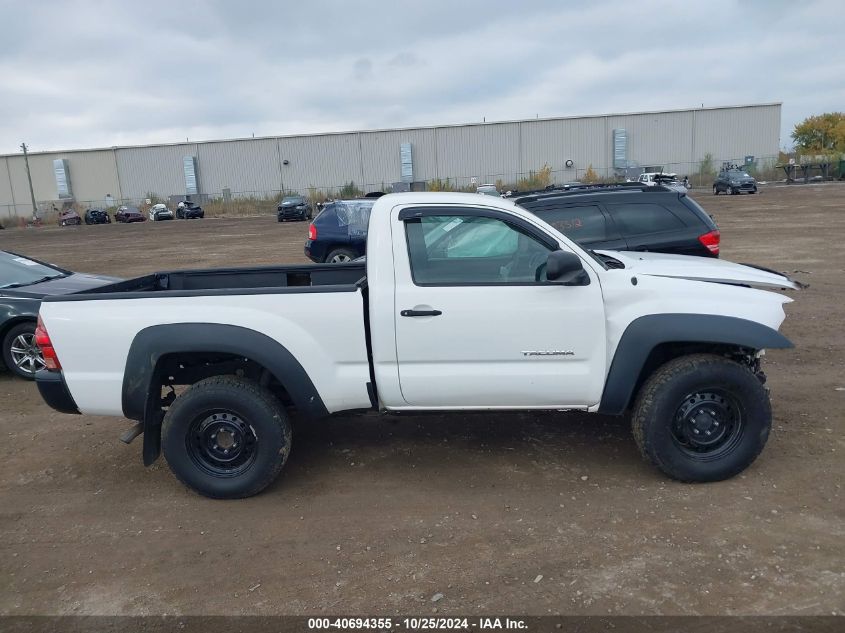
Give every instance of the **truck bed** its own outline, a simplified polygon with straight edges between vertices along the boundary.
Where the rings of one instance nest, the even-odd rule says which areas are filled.
[[[102,296],[119,294],[121,298],[141,298],[151,296],[185,296],[231,294],[239,294],[261,292],[317,292],[352,291],[364,281],[366,270],[364,262],[341,264],[319,264],[284,266],[264,266],[258,267],[205,269],[159,272],[86,290],[74,294],[51,298],[70,301],[90,299],[118,298]]]
[[[363,263],[278,266],[161,272],[70,295],[50,296],[42,302],[40,313],[63,363],[63,376],[81,413],[121,415],[123,382],[130,347],[139,332],[159,326],[184,325],[189,332],[208,325],[234,326],[262,334],[280,344],[300,363],[315,386],[329,412],[372,406],[367,386],[370,376],[365,317],[365,267]],[[96,352],[92,352],[92,341],[96,341]]]

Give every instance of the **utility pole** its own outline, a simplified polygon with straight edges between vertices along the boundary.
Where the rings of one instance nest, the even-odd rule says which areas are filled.
[[[21,148],[24,154],[25,164],[31,198],[33,213],[33,218],[37,217],[37,207],[35,199],[31,176],[29,164],[28,160],[27,147],[25,143],[21,143]]]

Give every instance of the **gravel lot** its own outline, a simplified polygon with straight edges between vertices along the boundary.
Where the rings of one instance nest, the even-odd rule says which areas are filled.
[[[794,292],[783,331],[797,347],[768,353],[766,365],[774,408],[774,429],[766,450],[750,470],[729,482],[688,486],[667,480],[640,459],[626,420],[582,414],[500,414],[337,417],[315,426],[299,425],[291,458],[281,478],[259,497],[235,502],[208,501],[181,487],[161,460],[148,470],[141,465],[139,441],[128,447],[117,441],[126,419],[59,415],[42,403],[33,385],[0,373],[0,430],[5,448],[0,466],[0,614],[401,614],[502,614],[828,614],[845,612],[843,468],[845,425],[845,337],[842,333],[845,280],[845,185],[764,187],[758,196],[695,195],[722,226],[724,258],[773,267],[812,284],[808,291]],[[0,246],[75,270],[130,277],[159,269],[303,261],[304,223],[279,224],[271,217],[0,231]]]

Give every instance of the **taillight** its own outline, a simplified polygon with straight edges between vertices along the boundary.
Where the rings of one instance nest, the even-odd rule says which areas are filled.
[[[317,238],[317,231],[316,227],[313,223],[309,225],[308,232],[308,239],[311,240],[316,240]]]
[[[48,333],[44,325],[40,315],[39,315],[35,332],[35,341],[41,351],[46,368],[50,371],[61,371],[61,365],[54,349]]]
[[[719,255],[720,245],[720,230],[714,230],[699,236],[698,240],[714,255]]]

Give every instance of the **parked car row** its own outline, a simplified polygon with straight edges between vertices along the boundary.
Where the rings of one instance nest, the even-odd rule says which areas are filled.
[[[158,203],[151,206],[146,215],[137,206],[122,205],[114,212],[114,221],[118,223],[128,223],[143,222],[147,220],[158,221],[177,219],[204,219],[204,212],[201,206],[191,201],[183,201],[178,204],[175,212],[162,203]],[[84,220],[85,225],[107,224],[111,223],[112,219],[107,210],[100,208],[89,208],[84,212],[84,217],[80,217],[76,211],[69,209],[62,211],[59,216],[59,226],[81,225]]]

